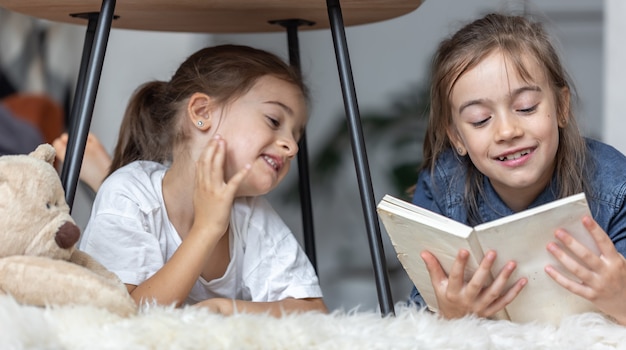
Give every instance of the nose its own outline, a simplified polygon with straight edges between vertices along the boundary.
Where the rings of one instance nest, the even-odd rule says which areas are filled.
[[[71,248],[78,240],[80,236],[80,231],[78,227],[74,224],[70,222],[66,222],[61,226],[60,226],[55,236],[55,241],[60,248],[65,249]]]
[[[298,143],[293,136],[285,136],[287,137],[283,137],[278,140],[279,145],[284,152],[288,159],[292,159],[296,156],[299,149]]]
[[[523,129],[521,127],[519,123],[518,116],[513,115],[509,113],[502,113],[501,115],[496,117],[496,130],[495,135],[496,141],[507,141],[519,137],[523,133]]]

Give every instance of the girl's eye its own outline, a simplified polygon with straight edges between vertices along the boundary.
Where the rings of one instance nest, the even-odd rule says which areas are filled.
[[[489,121],[491,117],[490,117],[483,119],[477,122],[473,122],[470,124],[474,127],[480,127],[484,125]]]
[[[517,111],[525,114],[529,114],[537,110],[537,105],[535,105],[528,108],[520,109],[517,110]]]
[[[280,122],[276,119],[272,117],[267,116],[267,118],[269,122],[272,127],[276,128],[280,126]]]

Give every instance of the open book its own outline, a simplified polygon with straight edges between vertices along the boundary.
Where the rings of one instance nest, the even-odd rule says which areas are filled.
[[[466,281],[471,277],[488,250],[494,250],[498,253],[492,269],[492,281],[508,261],[517,261],[517,266],[509,280],[509,286],[523,276],[529,280],[520,293],[496,318],[509,320],[520,323],[534,321],[558,323],[563,316],[597,310],[589,301],[570,292],[556,283],[543,269],[550,264],[569,277],[574,279],[546,249],[548,242],[557,241],[553,234],[557,228],[563,228],[595,253],[599,254],[597,246],[581,221],[583,215],[591,215],[584,193],[581,193],[479,225],[473,228],[441,215],[388,195],[381,200],[376,209],[396,251],[399,260],[431,310],[436,311],[438,307],[428,271],[419,254],[426,249],[436,256],[448,274],[460,248],[470,251],[466,272]]]

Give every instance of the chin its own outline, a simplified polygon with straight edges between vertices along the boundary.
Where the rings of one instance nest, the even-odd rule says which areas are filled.
[[[268,185],[269,184],[254,184],[254,185],[247,188],[242,191],[242,195],[245,196],[260,196],[268,194],[268,193],[276,187],[272,184]]]

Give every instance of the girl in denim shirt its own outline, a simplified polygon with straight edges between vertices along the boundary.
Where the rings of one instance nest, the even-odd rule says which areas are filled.
[[[541,25],[523,17],[490,14],[469,24],[441,43],[433,60],[429,124],[424,145],[424,162],[415,189],[413,200],[415,204],[472,226],[585,191],[593,216],[583,218],[583,223],[599,247],[601,253],[598,257],[561,229],[554,233],[556,240],[545,247],[564,267],[582,282],[572,280],[548,265],[544,270],[562,287],[594,303],[598,308],[621,324],[626,325],[626,212],[624,205],[626,186],[626,157],[608,145],[583,137],[578,129],[572,108],[573,88],[555,50]],[[477,270],[466,283],[463,275],[470,252],[461,249],[449,274],[445,273],[436,258],[427,250],[421,253],[429,271],[438,301],[439,311],[444,318],[456,318],[471,314],[487,318],[501,310],[517,296],[528,281],[524,278],[519,279],[508,290],[505,286],[517,264],[511,260],[490,285],[486,282],[497,253],[493,251],[487,253]],[[414,288],[410,300],[423,305],[419,292]],[[572,251],[567,254],[558,244]]]

